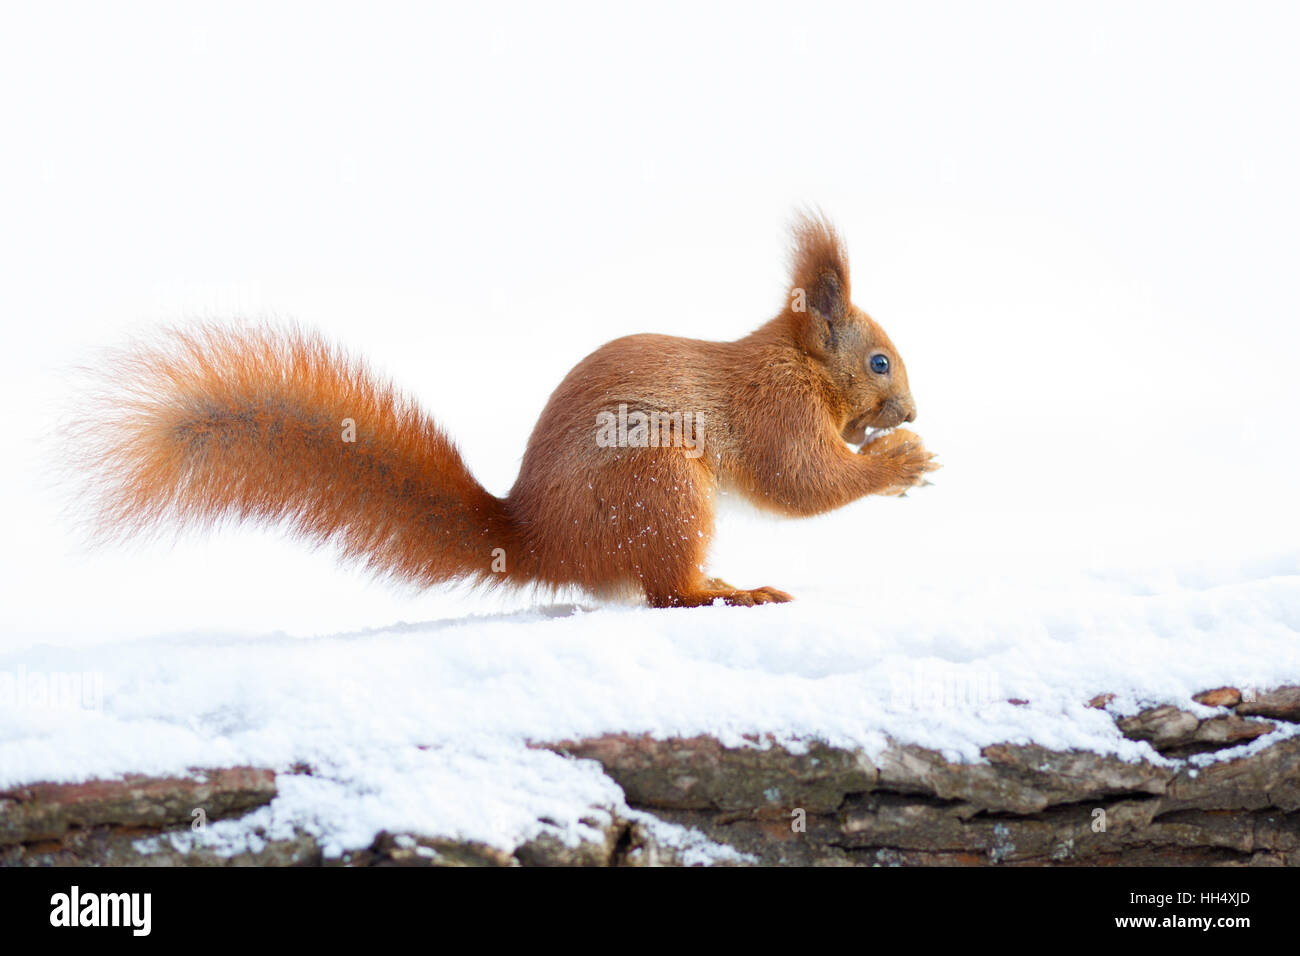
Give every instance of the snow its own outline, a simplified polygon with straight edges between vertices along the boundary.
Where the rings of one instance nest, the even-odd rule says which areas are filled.
[[[1008,583],[1005,569],[971,569],[959,586],[893,579],[874,601],[846,599],[836,588],[810,589],[791,605],[661,611],[632,607],[557,606],[336,635],[235,637],[171,635],[71,648],[36,643],[0,655],[0,673],[24,676],[29,690],[59,674],[89,675],[84,685],[100,691],[43,704],[38,693],[0,708],[0,785],[249,764],[283,770],[307,763],[314,775],[282,775],[277,800],[240,823],[213,823],[201,837],[234,851],[257,839],[306,830],[335,855],[367,846],[380,829],[454,837],[506,848],[546,831],[571,841],[594,835],[583,821],[598,807],[628,812],[619,788],[591,761],[574,761],[528,745],[618,732],[668,737],[710,734],[735,747],[763,733],[797,749],[813,738],[878,754],[889,738],[939,749],[950,759],[975,761],[987,743],[1033,741],[1054,749],[1078,748],[1162,761],[1147,745],[1120,737],[1111,714],[1085,706],[1099,692],[1114,692],[1113,713],[1166,702],[1192,707],[1191,694],[1222,684],[1261,689],[1300,681],[1300,552],[1273,560],[1259,575],[1220,583],[1195,576],[1154,589],[1147,578],[1044,572]]]

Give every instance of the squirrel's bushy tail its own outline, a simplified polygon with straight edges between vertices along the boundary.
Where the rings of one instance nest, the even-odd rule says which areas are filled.
[[[103,367],[99,388],[76,430],[74,467],[86,471],[95,491],[95,530],[99,536],[116,537],[171,525],[210,526],[231,518],[278,525],[316,544],[337,546],[343,556],[382,576],[418,586],[466,578],[482,583],[501,583],[510,575],[492,573],[494,548],[514,557],[515,529],[502,501],[487,492],[472,476],[451,440],[419,407],[357,361],[315,335],[292,329],[247,330],[207,326],[169,332],[157,341],[112,353]]]

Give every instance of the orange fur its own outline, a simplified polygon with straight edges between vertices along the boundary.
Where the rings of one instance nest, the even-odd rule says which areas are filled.
[[[610,342],[578,364],[554,391],[529,441],[518,480],[504,500],[491,495],[473,478],[450,439],[417,405],[348,356],[310,334],[295,330],[239,331],[214,327],[172,332],[162,343],[128,349],[108,364],[108,390],[90,413],[78,463],[97,484],[100,530],[111,535],[143,531],[170,522],[202,526],[229,519],[286,525],[298,537],[330,546],[382,576],[421,587],[447,581],[582,588],[596,594],[638,591],[654,606],[783,602],[790,596],[773,588],[737,589],[704,573],[716,492],[735,488],[763,509],[790,515],[815,515],[871,493],[904,493],[937,466],[914,434],[901,431],[867,442],[867,428],[894,426],[915,416],[904,365],[881,328],[850,302],[848,265],[841,241],[825,220],[806,215],[795,225],[790,296],[781,314],[738,342],[715,342],[639,334]],[[604,445],[597,439],[599,416],[621,408],[632,414],[691,414],[699,454],[685,419],[665,419],[660,443]],[[889,357],[889,374],[872,373],[867,364],[877,353]],[[355,421],[356,441],[343,441],[344,419]]]

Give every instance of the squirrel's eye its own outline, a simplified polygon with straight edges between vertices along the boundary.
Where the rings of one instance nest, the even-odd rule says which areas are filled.
[[[875,373],[883,375],[889,371],[890,365],[888,357],[883,354],[874,354],[869,361],[869,368]]]

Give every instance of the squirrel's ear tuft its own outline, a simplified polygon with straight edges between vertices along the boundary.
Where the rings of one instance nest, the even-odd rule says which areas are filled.
[[[850,300],[849,268],[843,244],[833,226],[820,212],[801,212],[792,225],[791,264],[791,285],[788,303],[791,311],[816,313],[817,317],[832,325],[843,320]]]

